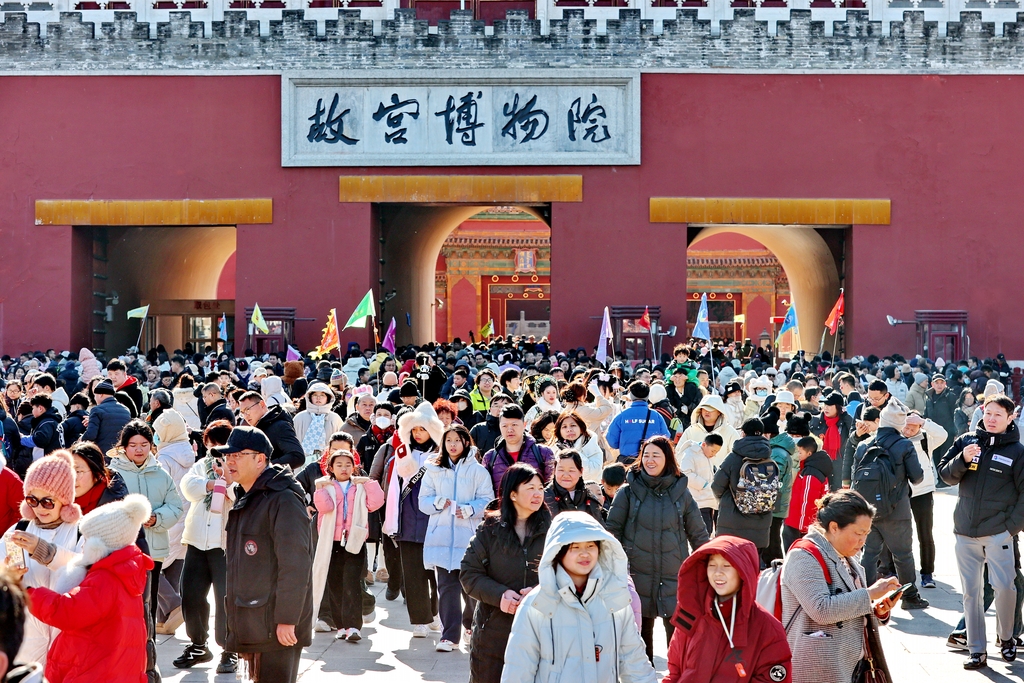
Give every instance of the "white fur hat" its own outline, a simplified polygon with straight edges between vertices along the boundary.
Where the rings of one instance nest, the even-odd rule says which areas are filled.
[[[79,529],[83,538],[83,563],[87,566],[135,542],[141,526],[151,515],[151,505],[145,496],[131,493],[122,500],[98,507],[81,519]]]
[[[651,385],[648,397],[649,403],[653,405],[659,403],[667,398],[667,391],[665,385],[660,382],[655,382]]]
[[[411,432],[414,427],[421,427],[426,430],[435,444],[440,447],[444,429],[444,425],[438,417],[431,404],[424,401],[412,411],[401,416],[398,421],[397,430],[401,440],[406,446],[412,446]]]

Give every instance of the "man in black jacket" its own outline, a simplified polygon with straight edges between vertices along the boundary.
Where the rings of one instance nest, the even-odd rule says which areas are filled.
[[[108,375],[117,392],[123,392],[130,398],[136,408],[134,416],[136,416],[144,409],[142,393],[137,381],[135,377],[127,374],[127,367],[123,361],[115,358],[107,364]]]
[[[1016,605],[1014,545],[1018,533],[1024,529],[1024,446],[1020,441],[1020,433],[1013,419],[1015,404],[1006,395],[993,395],[985,400],[982,422],[975,432],[959,436],[939,464],[938,475],[950,486],[959,485],[959,493],[954,515],[955,553],[963,587],[963,599],[970,658],[963,664],[966,669],[977,669],[987,666],[983,571],[987,564],[989,582],[993,586],[998,642],[1004,661],[1013,661],[1017,655],[1013,632]]]
[[[503,393],[497,393],[492,397],[489,409],[485,419],[476,423],[470,430],[470,434],[480,454],[484,454],[493,449],[495,441],[501,436],[500,423],[500,416],[502,408],[511,400],[509,396]]]
[[[226,582],[225,598],[227,631],[225,650],[237,652],[250,665],[249,671],[259,671],[259,680],[287,683],[296,681],[302,648],[312,643],[312,555],[310,525],[302,490],[288,469],[271,463],[272,446],[264,433],[251,427],[235,427],[226,445],[215,450],[226,459],[226,476],[235,489],[235,502],[227,523]]]
[[[202,426],[204,430],[211,423],[217,420],[225,420],[234,425],[235,423],[235,416],[231,409],[227,406],[227,402],[222,393],[222,389],[220,385],[214,382],[210,382],[202,386],[201,397],[205,408],[204,415],[202,419]]]
[[[931,387],[926,393],[926,408],[924,416],[932,420],[944,428],[948,435],[946,441],[936,447],[933,453],[933,458],[936,465],[941,461],[942,457],[950,447],[957,433],[954,416],[958,408],[958,398],[953,391],[948,389],[946,380],[943,375],[936,373],[931,377]]]
[[[902,609],[924,609],[930,604],[921,596],[916,584],[916,567],[912,544],[912,510],[910,504],[910,483],[918,484],[924,480],[924,473],[912,442],[902,435],[908,412],[904,404],[891,396],[880,414],[879,426],[874,437],[860,444],[853,459],[853,489],[858,490],[857,470],[863,465],[867,451],[874,446],[884,450],[893,466],[896,479],[895,489],[889,493],[891,503],[895,504],[891,510],[878,509],[872,523],[871,531],[865,543],[862,563],[868,584],[874,583],[877,577],[877,564],[884,544],[892,554],[900,584],[913,584],[903,594]],[[876,500],[869,498],[868,502],[879,507]]]
[[[277,405],[268,408],[261,394],[254,392],[248,392],[239,398],[239,411],[245,421],[251,426],[259,429],[266,435],[272,445],[271,463],[297,469],[305,464],[305,454],[295,432],[291,417]]]

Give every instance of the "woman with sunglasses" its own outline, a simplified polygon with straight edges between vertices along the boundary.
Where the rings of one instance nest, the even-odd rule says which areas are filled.
[[[56,581],[56,570],[66,565],[74,556],[78,540],[77,523],[82,514],[80,508],[75,502],[75,475],[71,453],[61,448],[34,463],[28,468],[24,484],[25,498],[21,505],[22,520],[4,534],[2,549],[6,556],[5,563],[10,567],[24,567],[23,586],[51,588]],[[15,661],[45,663],[47,652],[59,631],[28,613],[25,623],[25,637]]]

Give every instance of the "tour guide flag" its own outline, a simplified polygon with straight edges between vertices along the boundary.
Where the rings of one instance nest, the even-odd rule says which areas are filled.
[[[480,334],[481,338],[489,337],[494,335],[494,326],[493,319],[490,319],[486,325],[480,330]]]
[[[319,346],[309,353],[310,358],[328,354],[333,349],[337,347],[340,353],[340,340],[337,325],[336,309],[331,309],[328,318],[326,325],[323,331],[323,336]]]
[[[132,309],[127,312],[127,319],[144,319],[148,316],[149,304],[138,308]]]
[[[369,290],[357,306],[343,329],[347,329],[350,327],[365,328],[367,317],[375,318],[375,311],[372,290]]]
[[[703,293],[697,317],[691,336],[698,339],[710,340],[709,319],[707,301],[707,294]]]
[[[835,335],[838,327],[844,314],[844,291],[841,289],[839,298],[834,306],[825,322],[825,325],[828,329],[831,335]]]
[[[381,346],[392,354],[395,354],[396,350],[396,321],[394,317],[392,317]]]
[[[251,318],[251,322],[256,329],[265,334],[269,334],[269,328],[266,324],[257,302],[254,306],[253,312]]]
[[[226,342],[228,340],[228,336],[226,318],[226,313],[221,315],[218,325],[218,338]]]
[[[775,343],[778,345],[779,340],[783,334],[793,329],[796,329],[798,324],[795,306],[792,302],[786,314],[782,325],[778,332]]]
[[[651,321],[649,311],[649,307],[645,305],[645,310],[643,316],[639,319],[638,323],[639,327],[649,331],[651,330]]]
[[[612,337],[612,329],[610,319],[609,309],[606,305],[604,311],[598,346],[595,355],[595,359],[602,364],[606,364],[608,356],[607,349],[608,344]]]

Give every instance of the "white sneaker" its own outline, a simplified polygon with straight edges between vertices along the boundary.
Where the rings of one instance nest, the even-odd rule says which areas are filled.
[[[331,632],[335,630],[331,627],[323,620],[318,619],[315,624],[314,631],[320,633],[324,633]]]
[[[335,637],[336,640],[347,640],[349,635],[349,629],[339,629]]]
[[[422,624],[418,624],[413,626],[413,638],[427,638],[429,631],[428,625]]]
[[[434,632],[442,632],[442,625],[440,621],[438,616],[434,616],[433,621],[429,625],[429,629]]]
[[[437,643],[435,650],[438,652],[453,652],[453,643],[447,640],[442,640]]]
[[[361,635],[360,630],[352,627],[349,631],[347,640],[350,642],[355,642],[361,640]]]

